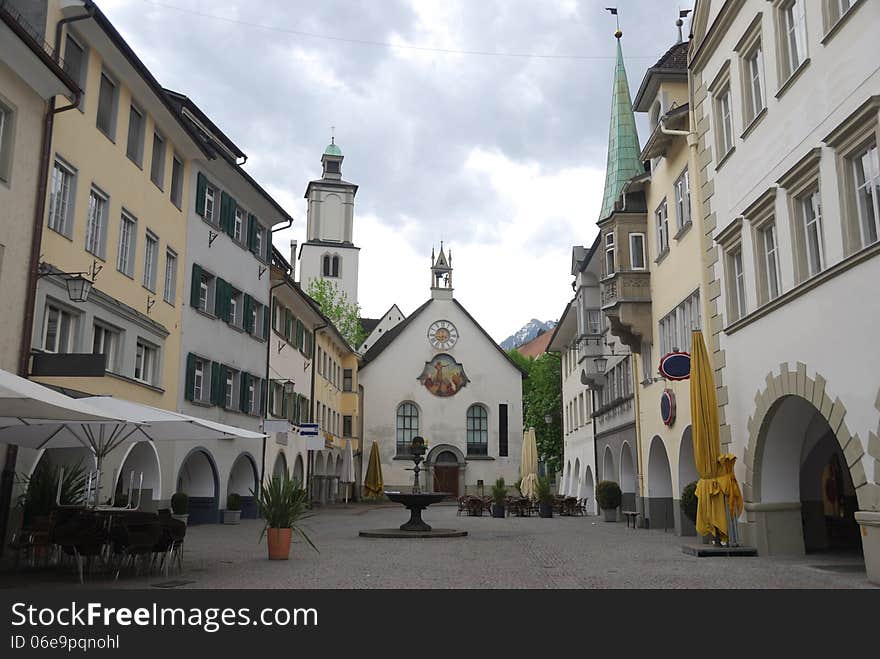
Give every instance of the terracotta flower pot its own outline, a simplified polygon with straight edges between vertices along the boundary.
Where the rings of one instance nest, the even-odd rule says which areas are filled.
[[[288,560],[289,558],[292,535],[292,528],[270,528],[267,530],[268,552],[268,558],[271,560]]]

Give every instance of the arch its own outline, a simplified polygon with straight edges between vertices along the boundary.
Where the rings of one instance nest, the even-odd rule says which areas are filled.
[[[613,454],[610,446],[606,445],[603,457],[603,461],[602,480],[615,480],[617,476],[615,468]]]
[[[570,459],[566,464],[565,471],[563,477],[561,490],[563,493],[567,492],[569,485],[571,477],[571,468],[572,470]]]
[[[620,472],[619,483],[622,493],[621,510],[636,510],[636,484],[634,463],[631,446],[628,441],[624,441],[621,447],[619,466]]]
[[[830,536],[825,527],[831,507],[831,519],[838,527],[839,533],[855,532],[852,545],[861,546],[856,524],[844,529],[854,509],[877,510],[880,504],[870,500],[877,486],[867,482],[863,464],[864,446],[858,434],[852,435],[846,424],[846,407],[840,399],[833,397],[824,377],[817,373],[810,379],[805,364],[798,363],[794,369],[784,362],[778,375],[770,372],[765,379],[768,387],[755,395],[755,412],[748,422],[749,438],[744,461],[746,469],[743,490],[748,520],[755,532],[755,542],[761,554],[799,554],[832,546],[837,538]]]
[[[593,474],[590,465],[586,465],[584,472],[584,476],[583,497],[586,501],[587,510],[596,513],[597,511],[595,500],[595,487]]]
[[[580,476],[580,461],[577,457],[575,464],[572,484],[568,488],[568,495],[580,498],[581,483]]]
[[[678,472],[678,492],[675,492],[675,498],[680,498],[682,492],[685,487],[692,482],[698,480],[699,476],[696,469],[693,445],[692,428],[690,425],[684,429],[679,447]]]
[[[293,473],[293,479],[301,485],[304,483],[304,465],[303,460],[301,454],[297,454],[294,466]]]
[[[179,468],[176,483],[176,491],[188,494],[189,524],[208,523],[215,523],[219,521],[219,481],[216,463],[211,453],[203,447],[195,447],[184,458]]]
[[[425,483],[430,490],[448,492],[456,497],[466,493],[465,478],[467,463],[465,456],[458,447],[448,444],[439,444],[432,447],[426,455],[423,465],[425,473]],[[436,470],[439,465],[440,471]]]
[[[117,492],[127,494],[131,484],[131,496],[132,504],[139,503],[142,509],[151,510],[155,509],[154,501],[161,500],[161,471],[159,455],[153,442],[147,441],[137,441],[128,446],[123,457],[114,487]],[[143,481],[140,480],[140,474],[143,474]],[[136,492],[140,485],[140,493]]]
[[[258,492],[259,476],[255,459],[247,452],[242,452],[238,456],[231,467],[227,487],[227,496],[232,493],[238,494],[241,499],[241,518],[257,518],[258,514],[257,502],[252,492]]]
[[[323,254],[321,259],[322,265],[322,277],[330,277],[332,272],[331,259],[329,253]]]
[[[338,254],[334,254],[331,259],[331,267],[332,277],[337,278],[341,276],[341,258]]]
[[[277,476],[281,478],[287,478],[289,473],[285,454],[283,452],[279,452],[276,457],[275,461],[273,465],[272,476]]]
[[[324,475],[324,460],[323,451],[316,451],[315,455],[314,470],[314,475]]]
[[[673,502],[673,490],[671,469],[665,445],[661,437],[655,435],[650,444],[648,460],[648,486],[647,517],[650,521],[651,528],[671,528],[675,526]]]

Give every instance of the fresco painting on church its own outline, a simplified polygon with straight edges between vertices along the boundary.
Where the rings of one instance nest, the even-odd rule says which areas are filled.
[[[455,361],[450,355],[440,354],[426,364],[418,379],[430,393],[436,396],[443,397],[453,396],[468,383],[468,379],[461,364]]]

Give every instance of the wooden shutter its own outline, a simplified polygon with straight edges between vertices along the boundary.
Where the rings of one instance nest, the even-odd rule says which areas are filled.
[[[205,201],[207,185],[207,179],[200,171],[197,176],[197,184],[195,210],[197,214],[204,217],[205,213]]]
[[[202,273],[202,269],[199,265],[194,263],[192,269],[191,294],[191,298],[190,302],[192,307],[199,308],[200,288]]]
[[[220,405],[220,391],[221,387],[220,383],[221,373],[221,364],[218,362],[211,362],[211,385],[210,400],[213,405]]]
[[[256,216],[248,212],[247,243],[249,250],[256,253],[256,243],[257,227],[258,225]]]
[[[253,300],[249,295],[245,294],[244,297],[244,317],[243,328],[249,333],[253,333],[254,329],[253,324],[253,320],[251,312],[253,305]]]
[[[302,349],[303,345],[303,337],[304,327],[301,321],[297,320],[296,326],[296,330],[295,345],[298,349]]]
[[[247,372],[242,372],[240,378],[240,391],[239,410],[246,413],[250,410],[247,409],[248,393],[250,376]]]
[[[226,366],[220,363],[219,374],[219,381],[218,394],[216,404],[221,407],[225,408],[226,400],[226,385],[228,370]]]
[[[215,281],[215,303],[214,312],[215,316],[221,319],[226,320],[228,316],[228,312],[226,311],[225,296],[225,292],[226,282],[222,279],[218,277]]]
[[[190,352],[187,356],[185,382],[185,389],[184,394],[187,401],[194,401],[194,380],[196,356]]]
[[[263,310],[263,339],[268,339],[269,335],[269,326],[270,320],[269,307],[264,305]]]
[[[284,334],[285,338],[289,341],[293,338],[293,327],[294,319],[292,313],[289,309],[285,309],[285,321]]]

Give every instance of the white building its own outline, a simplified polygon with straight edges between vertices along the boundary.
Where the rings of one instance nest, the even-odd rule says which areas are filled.
[[[451,262],[442,248],[432,265],[431,298],[380,338],[365,352],[359,378],[364,390],[364,454],[368,456],[372,443],[378,443],[386,489],[407,491],[413,484],[409,448],[413,436],[421,435],[427,442],[423,488],[460,495],[479,492],[481,482],[486,493],[499,476],[512,486],[519,478],[522,435],[522,372],[453,296]]]
[[[747,0],[697,3],[689,62],[695,123],[698,135],[710,302],[710,353],[715,367],[723,449],[738,455],[737,472],[746,502],[741,534],[763,554],[798,554],[829,549],[863,549],[869,579],[880,584],[880,462],[877,329],[880,313],[876,284],[880,279],[880,163],[877,156],[880,119],[880,71],[877,67],[877,43],[880,36],[880,2]]]
[[[406,317],[400,309],[397,304],[393,304],[389,310],[378,319],[361,318],[361,324],[368,333],[367,337],[358,348],[358,353],[365,353],[383,334],[388,332]]]

